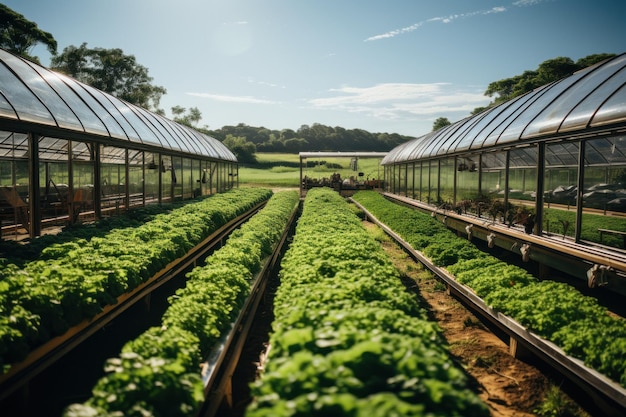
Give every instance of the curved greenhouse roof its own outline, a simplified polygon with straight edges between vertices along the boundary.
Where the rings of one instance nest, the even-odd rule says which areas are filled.
[[[578,137],[582,135],[621,132],[626,132],[626,54],[622,54],[587,68],[559,81],[543,86],[523,95],[440,129],[397,146],[380,163],[385,165],[440,156],[478,152],[493,148],[517,146],[521,143],[527,143],[557,138]]]
[[[109,140],[117,143],[126,142],[126,147],[137,147],[159,149],[217,159],[236,162],[236,156],[219,141],[188,127],[172,121],[164,117],[128,103],[62,74],[50,70],[0,49],[0,130],[22,132],[34,132],[43,136],[78,139]]]

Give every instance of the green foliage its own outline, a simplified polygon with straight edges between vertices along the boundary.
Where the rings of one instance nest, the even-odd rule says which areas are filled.
[[[29,50],[39,43],[43,43],[52,55],[57,54],[57,43],[52,34],[39,29],[36,23],[28,20],[22,15],[16,12],[3,4],[0,4],[0,47],[35,62],[39,63],[39,58],[29,55]]]
[[[306,151],[387,151],[413,138],[395,133],[373,133],[358,129],[346,129],[339,127],[333,127],[316,123],[311,126],[304,125],[296,131],[290,129],[272,130],[262,127],[255,127],[241,123],[235,126],[224,126],[219,129],[207,131],[207,134],[220,140],[224,141],[228,135],[235,137],[242,137],[256,146],[257,152],[276,153],[295,153]]]
[[[554,386],[550,386],[546,393],[542,402],[538,408],[533,411],[539,416],[546,417],[573,417],[579,415],[576,405],[564,395],[558,387]]]
[[[248,164],[256,162],[255,154],[256,150],[256,146],[254,143],[247,141],[245,137],[236,137],[232,135],[228,134],[222,143],[226,146],[236,155],[237,159],[240,163],[248,163]]]
[[[148,74],[148,69],[138,63],[133,55],[125,55],[121,49],[88,48],[86,42],[77,47],[72,45],[65,48],[61,54],[54,56],[51,60],[51,69],[62,72],[111,95],[141,107],[154,110],[158,109],[160,99],[166,92],[164,87],[151,85],[153,79]]]
[[[445,117],[438,117],[433,124],[433,131],[436,131],[442,128],[451,124],[451,122]]]
[[[616,55],[614,54],[594,54],[580,59],[576,62],[567,57],[559,57],[547,60],[540,64],[536,70],[529,70],[525,71],[520,75],[490,83],[484,94],[489,97],[496,96],[492,104],[493,105],[504,102],[524,94],[544,85],[557,81],[570,75],[577,71]]]
[[[203,266],[198,266],[187,274],[187,284],[169,298],[170,305],[162,318],[162,326],[150,328],[137,338],[126,343],[119,357],[109,359],[105,366],[106,375],[100,379],[94,388],[92,397],[82,404],[71,405],[65,412],[65,416],[119,415],[187,416],[196,414],[204,396],[200,372],[202,359],[207,358],[217,342],[230,328],[248,294],[252,276],[259,270],[264,259],[272,253],[300,199],[295,191],[274,194],[263,209],[230,235],[225,245],[211,255]]]
[[[135,227],[112,229],[100,237],[92,237],[89,241],[82,239],[53,245],[43,251],[40,259],[25,263],[22,268],[15,265],[4,265],[0,271],[0,316],[9,318],[0,322],[0,364],[6,372],[11,364],[24,359],[30,350],[53,337],[64,333],[71,327],[100,313],[105,306],[115,304],[119,296],[132,290],[155,274],[168,264],[181,256],[228,221],[245,212],[272,195],[269,189],[242,189],[233,190],[175,208],[169,212],[156,215],[148,222]]]
[[[370,236],[353,210],[336,192],[321,187],[308,191],[293,241],[281,264],[280,285],[275,297],[273,331],[270,341],[271,347],[265,372],[252,388],[255,401],[245,414],[250,417],[268,416],[385,415],[489,415],[488,410],[468,387],[466,376],[451,360],[444,341],[436,324],[429,322],[414,296],[406,291],[398,273],[378,242]]]
[[[536,334],[559,345],[566,354],[584,361],[587,365],[626,387],[626,363],[623,359],[626,355],[626,323],[623,318],[612,317],[606,308],[599,305],[596,299],[586,296],[567,284],[549,281],[539,281],[523,269],[506,263],[477,250],[466,249],[467,240],[454,236],[451,231],[439,232],[440,224],[424,213],[395,204],[375,192],[363,191],[354,195],[354,199],[367,208],[371,213],[398,233],[416,249],[422,250],[425,255],[433,257],[436,263],[447,267],[448,271],[461,283],[469,287],[491,307],[511,317]],[[585,220],[589,227],[592,218]],[[556,209],[555,213],[567,213]]]

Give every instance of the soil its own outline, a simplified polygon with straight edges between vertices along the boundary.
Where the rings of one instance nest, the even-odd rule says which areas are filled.
[[[541,405],[549,389],[554,385],[548,376],[532,364],[516,358],[509,353],[508,340],[503,340],[484,324],[467,308],[447,292],[446,286],[416,262],[396,244],[388,239],[381,239],[384,248],[404,277],[405,282],[423,299],[432,319],[438,322],[449,345],[451,354],[464,369],[475,384],[480,397],[489,408],[493,417],[523,417],[538,416],[537,410]],[[561,393],[562,398],[568,405],[569,415],[586,416],[585,412],[576,406],[566,394]],[[365,226],[371,230],[377,227],[372,223],[364,222]]]

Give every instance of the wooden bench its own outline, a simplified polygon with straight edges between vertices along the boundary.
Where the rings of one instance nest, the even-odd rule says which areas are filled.
[[[624,231],[620,231],[608,229],[599,228],[598,231],[600,234],[600,243],[603,243],[603,238],[604,234],[609,234],[617,236],[621,236],[623,239],[624,248],[626,248],[626,232]]]

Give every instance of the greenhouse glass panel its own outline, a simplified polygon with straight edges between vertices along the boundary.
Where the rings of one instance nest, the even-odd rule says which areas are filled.
[[[439,201],[440,201],[438,191],[438,184],[439,164],[437,160],[430,160],[429,163],[428,186],[427,204],[438,205]]]
[[[182,199],[190,199],[194,197],[195,192],[193,179],[192,164],[191,159],[182,157],[181,174],[181,178],[179,178],[182,188]]]
[[[158,202],[159,196],[159,176],[162,171],[164,171],[165,165],[161,163],[160,155],[157,153],[152,153],[146,152],[144,157],[145,159],[145,177],[144,181],[145,185],[145,197],[146,203]]]
[[[128,105],[115,97],[111,96],[107,96],[107,97],[117,109],[124,119],[129,123],[139,139],[144,143],[147,143],[161,145],[161,143],[154,132],[149,128],[143,120],[138,117]]]
[[[549,165],[553,167],[566,166],[564,167],[577,166],[578,164],[579,145],[578,142],[560,142],[556,143],[552,143],[547,145],[545,149],[545,154],[546,166]]]
[[[475,200],[479,195],[479,184],[478,165],[480,158],[478,155],[472,155],[468,157],[461,157],[457,158],[457,192],[456,199],[457,203],[463,202],[462,209],[466,212],[469,200]]]
[[[140,107],[134,106],[133,108],[138,114],[151,128],[157,135],[162,147],[171,149],[170,142],[165,138],[171,135],[167,128],[161,123],[160,119],[154,114]]]
[[[182,150],[186,150],[187,146],[180,136],[181,134],[180,130],[175,123],[167,119],[163,118],[164,125],[170,133],[170,135],[165,137],[165,138],[169,144],[171,149]]]
[[[440,161],[439,182],[439,194],[438,198],[441,203],[454,204],[455,200],[454,190],[455,172],[455,158],[447,158]]]
[[[201,153],[199,154],[209,157],[217,158],[221,158],[220,153],[215,146],[215,140],[207,136],[203,135],[197,135],[197,139],[196,144],[199,149],[200,147]],[[227,157],[223,159],[228,159]]]
[[[602,165],[620,163],[626,159],[623,148],[624,136],[615,136],[613,137],[605,138],[589,141],[586,142],[585,161],[585,165]]]
[[[556,133],[566,117],[583,99],[596,89],[607,77],[607,73],[614,72],[619,68],[614,67],[619,60],[608,65],[601,67],[601,70],[587,71],[585,76],[576,83],[561,94],[558,99],[543,109],[524,131],[523,135],[525,138],[545,134]],[[616,86],[613,85],[612,92]]]
[[[207,153],[207,149],[199,144],[200,141],[202,141],[201,134],[191,129],[185,129],[188,137],[191,148],[196,154],[200,155],[204,155]]]
[[[462,121],[445,127],[436,132],[430,142],[431,146],[429,150],[429,156],[445,155],[448,148],[445,144],[449,141],[454,142],[458,141],[459,131],[467,130],[469,118],[467,118]]]
[[[28,146],[28,135],[19,133],[5,132],[0,132],[0,157],[21,158],[29,159]]]
[[[87,85],[82,86],[96,99],[101,106],[105,108],[107,113],[113,117],[113,118],[122,129],[124,134],[123,138],[136,142],[142,142],[137,132],[133,128],[129,122],[125,119],[117,108],[109,99],[110,96],[105,94],[94,88]]]
[[[14,184],[14,160],[3,160],[0,166],[0,186],[5,186],[12,187]]]
[[[68,160],[68,141],[60,139],[48,137],[42,137],[39,141],[39,158],[42,160]]]
[[[506,152],[502,151],[498,152],[487,153],[482,156],[481,167],[482,173],[481,192],[488,200],[504,198],[506,167]]]
[[[13,108],[5,98],[2,92],[2,89],[0,89],[0,116],[12,119],[16,119],[18,118]],[[2,69],[0,66],[0,71],[1,73]]]
[[[65,154],[65,161],[60,160],[53,162],[42,162],[40,165],[40,178],[42,185],[42,219],[47,219],[49,223],[53,222],[57,224],[66,224],[69,211],[69,172],[68,167],[67,154]]]
[[[179,125],[175,125],[179,132],[179,143],[181,143],[184,149],[188,152],[197,154],[201,153],[199,151],[193,144],[194,139],[189,130],[185,126]]]
[[[74,141],[72,143],[72,160],[87,161],[93,161],[94,157],[92,152],[92,148],[94,145],[82,142]]]
[[[509,200],[530,201],[534,202],[536,198],[537,170],[537,147],[527,147],[529,148],[515,149],[510,151],[509,158]]]
[[[591,127],[601,126],[605,124],[614,123],[626,121],[626,84],[625,84],[608,99],[606,103],[598,110],[591,123]],[[623,73],[621,77],[625,77]]]
[[[129,158],[129,177],[128,181],[129,195],[129,207],[144,205],[145,203],[144,192],[144,170],[143,157],[144,153],[140,151],[136,152],[129,149]]]
[[[415,198],[415,184],[414,180],[415,174],[415,165],[414,163],[411,163],[407,164],[407,196],[411,198]]]
[[[191,176],[190,183],[193,189],[192,196],[193,198],[198,197],[202,195],[201,184],[201,174],[200,161],[194,158],[191,162]]]
[[[73,191],[70,202],[70,222],[78,222],[86,220],[92,220],[94,207],[94,162],[90,159],[71,161],[73,176]],[[85,144],[73,142],[74,148],[86,148]],[[84,155],[86,153],[81,151],[80,154]]]
[[[98,119],[100,119],[111,137],[128,140],[128,137],[117,119],[92,95],[98,91],[84,84],[79,83],[73,79],[59,74],[59,75],[70,88],[77,93],[80,97],[94,113]]]
[[[559,143],[547,144],[545,148],[544,193],[543,218],[542,233],[550,235],[556,235],[573,237],[575,232],[577,183],[578,179],[578,164],[579,142],[565,142]]]
[[[125,206],[126,194],[126,170],[125,159],[119,159],[119,148],[108,146],[101,146],[100,184],[101,190],[101,207],[103,215],[108,215],[119,214],[119,209]],[[116,162],[116,158],[113,157],[114,155],[118,157]],[[125,157],[125,151],[123,148],[124,156]]]
[[[40,67],[32,66],[34,68],[69,106],[72,112],[77,116],[80,123],[75,129],[91,133],[108,135],[108,131],[104,124],[96,114],[94,114],[93,109],[89,108],[76,92],[69,87],[66,81],[69,78]]]
[[[100,159],[101,163],[116,164],[125,164],[126,156],[126,149],[112,146],[101,146]]]
[[[458,151],[462,151],[470,149],[472,144],[477,140],[482,141],[482,140],[477,139],[490,124],[493,121],[494,115],[497,115],[497,109],[500,107],[495,107],[482,113],[482,116],[476,116],[477,120],[463,135],[459,136],[455,142],[450,144],[451,145],[445,149],[449,152]]]
[[[28,88],[10,71],[3,65],[0,64],[0,90],[6,99],[15,109],[20,120],[56,126],[56,122],[50,113],[46,108]],[[10,117],[11,109],[2,112],[7,113]],[[0,53],[5,51],[0,50]]]
[[[172,160],[171,156],[165,155],[161,155],[161,164],[162,162],[161,171],[161,202],[171,202],[173,194],[173,185],[172,178],[173,180],[172,169]]]
[[[436,136],[436,132],[432,132],[422,137],[420,141],[416,142],[410,154],[409,160],[421,159],[419,158],[427,157],[431,155],[436,154],[436,150],[433,150],[433,144],[432,142]]]
[[[524,138],[522,135],[525,129],[542,110],[548,106],[570,87],[578,82],[582,77],[584,73],[580,72],[559,81],[542,90],[543,94],[537,96],[537,98],[503,131],[498,141],[498,144],[503,144],[519,140]]]
[[[583,177],[584,188],[582,197],[583,207],[583,214],[580,238],[584,240],[624,249],[624,241],[620,236],[610,233],[600,233],[600,229],[626,232],[626,218],[622,216],[616,216],[615,213],[626,212],[626,159],[624,155],[626,151],[626,137],[618,136],[605,139],[587,140],[585,150],[585,161]],[[606,149],[608,144],[612,154],[607,157],[605,164],[590,164],[589,162],[596,159],[593,154],[599,150]]]
[[[567,117],[558,131],[561,132],[585,129],[597,111],[610,95],[617,91],[617,96],[622,95],[622,99],[607,103],[612,110],[606,113],[601,117],[605,117],[610,114],[623,114],[626,107],[625,89],[619,90],[619,86],[626,83],[626,69],[623,69],[619,74],[608,79],[592,93],[581,102]]]
[[[0,56],[3,60],[18,76],[39,99],[52,114],[58,126],[64,128],[83,131],[82,126],[74,114],[68,106],[42,77],[42,76],[23,60],[10,54],[4,50],[0,50]]]
[[[471,149],[478,149],[495,145],[499,140],[502,133],[512,122],[530,106],[537,96],[541,95],[547,86],[536,88],[533,92],[528,93],[516,98],[509,102],[504,103],[500,106],[507,106],[493,120],[490,127],[491,131],[485,131],[486,136],[483,141],[476,140],[471,147]]]

